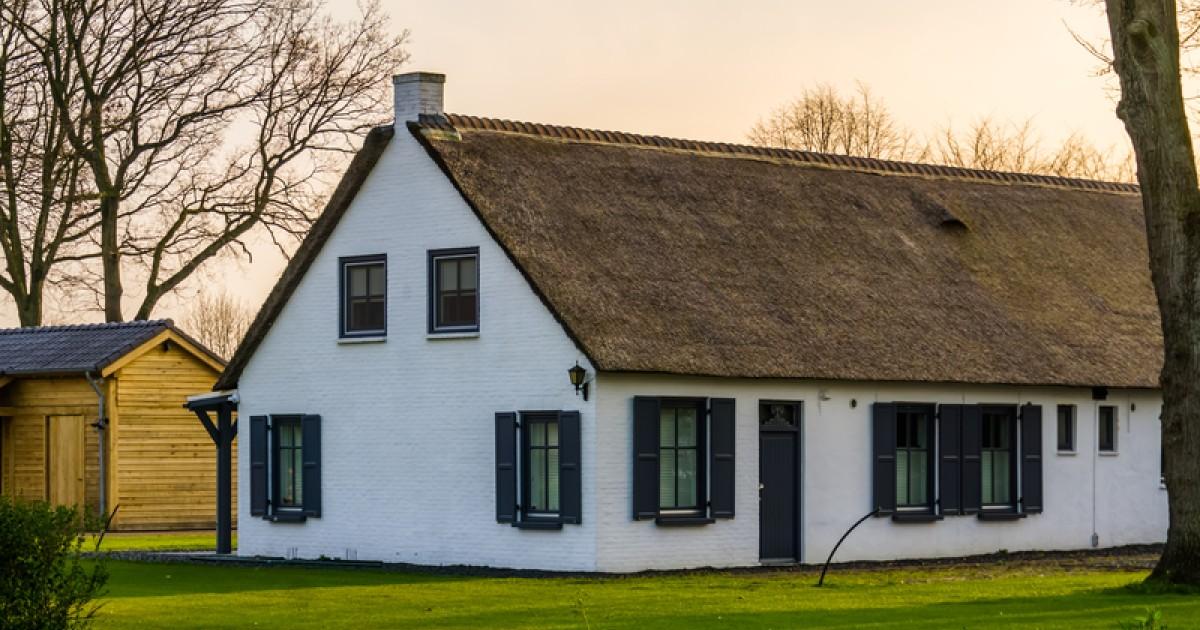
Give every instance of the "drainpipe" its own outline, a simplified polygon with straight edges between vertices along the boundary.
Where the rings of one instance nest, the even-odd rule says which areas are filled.
[[[105,439],[107,426],[106,415],[106,399],[103,388],[104,379],[95,377],[90,373],[84,374],[98,398],[98,420],[92,425],[97,429],[98,439],[99,497],[99,513],[102,518],[106,515],[106,499],[107,489],[105,448],[107,443]]]

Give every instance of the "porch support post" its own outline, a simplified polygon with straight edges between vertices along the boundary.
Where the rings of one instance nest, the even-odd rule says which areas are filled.
[[[224,402],[217,409],[218,416],[217,437],[216,443],[217,449],[216,463],[217,467],[216,528],[216,552],[220,554],[232,554],[232,535],[231,498],[232,490],[231,475],[232,461],[231,444],[234,437],[234,427],[231,420],[232,414],[231,404]]]

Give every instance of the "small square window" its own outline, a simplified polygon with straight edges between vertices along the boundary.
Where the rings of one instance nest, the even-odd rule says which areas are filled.
[[[478,247],[448,250],[436,250],[429,253],[430,286],[429,291],[429,333],[474,332],[479,330],[479,282]]]
[[[1118,418],[1117,413],[1117,408],[1114,406],[1099,406],[1098,448],[1100,452],[1113,453],[1117,451]]]
[[[384,255],[349,257],[340,259],[341,269],[341,307],[340,320],[342,337],[382,336],[386,334],[386,259]]]
[[[1073,405],[1058,405],[1057,410],[1057,450],[1061,452],[1073,452],[1077,449],[1075,443],[1076,437],[1076,407]]]

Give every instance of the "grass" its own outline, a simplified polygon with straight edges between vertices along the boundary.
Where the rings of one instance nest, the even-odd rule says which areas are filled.
[[[1118,628],[1153,609],[1161,610],[1162,622],[1172,629],[1200,627],[1200,595],[1164,593],[1140,585],[1146,572],[1085,569],[1003,562],[981,566],[833,572],[823,589],[814,588],[813,571],[713,572],[615,577],[497,578],[326,568],[244,567],[109,561],[109,590],[97,619],[98,628],[169,627],[175,628],[270,627],[571,628],[813,627],[830,628],[1081,628]]]
[[[100,551],[211,551],[215,549],[215,533],[211,531],[184,531],[182,532],[135,532],[107,533],[101,542]],[[94,551],[96,536],[90,535],[83,545],[84,551]],[[236,533],[233,534],[233,545],[235,549],[237,542]]]

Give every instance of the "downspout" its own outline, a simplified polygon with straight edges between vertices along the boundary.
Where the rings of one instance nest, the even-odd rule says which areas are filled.
[[[105,459],[107,422],[106,417],[106,399],[103,387],[105,379],[95,377],[90,373],[85,372],[85,376],[98,398],[98,420],[92,425],[96,428],[98,436],[99,500],[99,513],[102,518],[107,514],[106,498],[107,492],[106,457]]]

